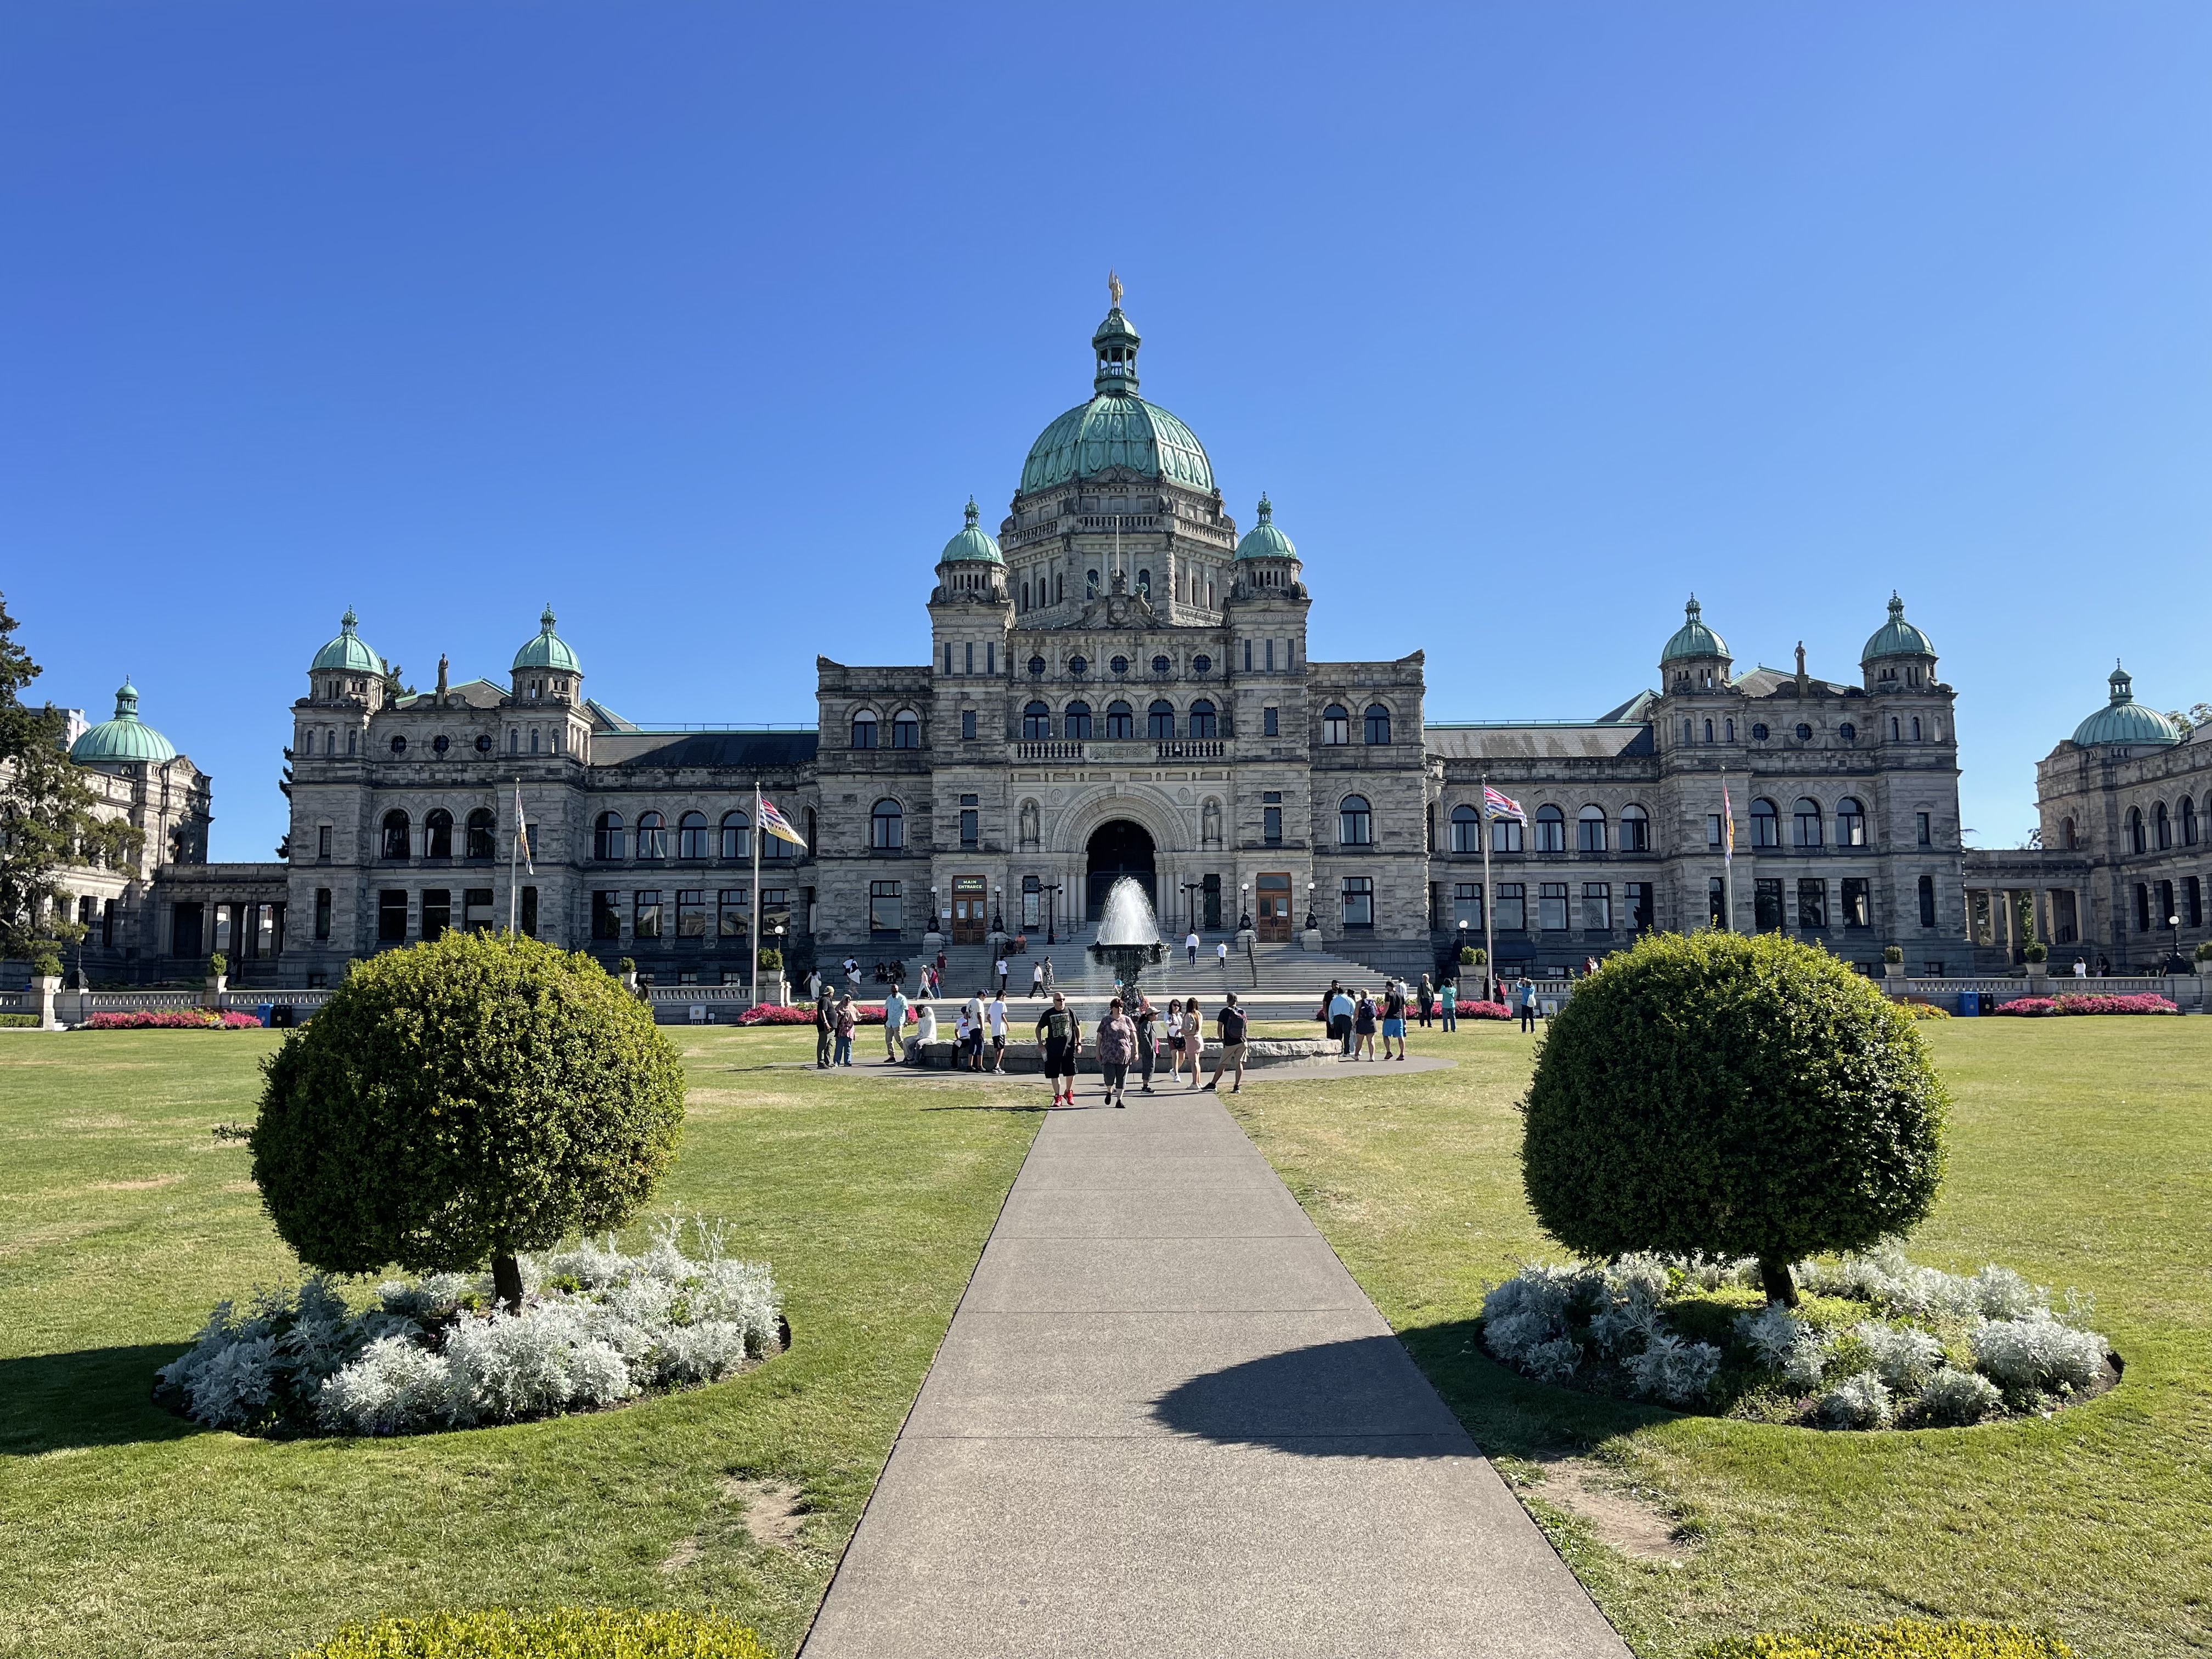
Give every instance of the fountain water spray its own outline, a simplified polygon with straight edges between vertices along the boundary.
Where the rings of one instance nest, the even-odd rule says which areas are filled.
[[[1096,942],[1090,948],[1094,959],[1112,969],[1122,984],[1125,1001],[1134,997],[1140,968],[1161,962],[1164,947],[1159,935],[1157,918],[1143,884],[1132,877],[1119,878],[1109,890]]]

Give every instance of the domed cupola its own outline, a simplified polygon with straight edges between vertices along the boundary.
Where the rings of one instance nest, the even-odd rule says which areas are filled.
[[[964,527],[945,544],[939,560],[939,565],[979,561],[1003,566],[1004,561],[999,544],[980,526],[980,509],[971,495],[964,510]]]
[[[1170,413],[1139,398],[1136,360],[1141,337],[1120,309],[1121,283],[1109,274],[1112,308],[1094,335],[1094,398],[1060,416],[1036,441],[1024,462],[1019,489],[1021,495],[1119,471],[1141,478],[1154,478],[1211,495],[1215,488],[1210,463],[1201,445],[1188,427]]]
[[[1272,520],[1272,503],[1264,492],[1257,505],[1255,526],[1239,541],[1235,555],[1237,560],[1276,558],[1295,560],[1298,557],[1294,544]]]
[[[88,728],[70,745],[70,758],[78,764],[95,767],[133,763],[162,763],[176,758],[178,751],[165,736],[140,720],[137,713],[138,694],[127,678],[118,691],[114,717]]]
[[[2108,681],[2111,689],[2108,704],[2085,719],[2073,732],[2072,742],[2084,748],[2110,749],[2171,746],[2181,741],[2180,732],[2165,715],[2133,701],[2130,676],[2118,663]]]
[[[1006,596],[1006,566],[998,542],[980,526],[980,511],[972,495],[964,510],[964,526],[945,544],[937,566],[939,596],[950,598],[970,598],[989,601],[1003,600]]]
[[[540,616],[540,630],[517,651],[511,665],[515,697],[526,700],[570,700],[576,696],[581,675],[580,662],[570,647],[556,633],[556,615],[549,601]]]
[[[1701,605],[1693,594],[1686,600],[1685,623],[1669,637],[1663,648],[1659,663],[1664,692],[1715,690],[1726,683],[1732,658],[1723,640],[1702,620]]]
[[[1925,633],[1905,620],[1904,602],[1894,592],[1888,604],[1887,621],[1867,641],[1861,659],[1868,690],[1919,688],[1935,684],[1936,648]]]
[[[318,650],[310,665],[310,697],[319,702],[350,697],[368,702],[372,707],[380,706],[386,670],[385,660],[356,634],[357,616],[349,605],[342,617],[340,634]]]
[[[1303,598],[1304,591],[1298,579],[1301,565],[1297,550],[1290,538],[1273,523],[1271,501],[1263,492],[1257,504],[1255,526],[1238,542],[1235,556],[1236,592],[1241,595],[1279,594]]]

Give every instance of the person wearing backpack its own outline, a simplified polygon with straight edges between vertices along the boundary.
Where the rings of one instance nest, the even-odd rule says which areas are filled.
[[[1220,1045],[1213,1078],[1204,1085],[1206,1090],[1216,1090],[1224,1070],[1233,1069],[1231,1092],[1240,1091],[1247,1051],[1247,1016],[1238,1006],[1236,993],[1226,993],[1224,1005],[1217,1020]]]
[[[1044,1073],[1053,1091],[1051,1106],[1074,1105],[1074,1079],[1081,1044],[1080,1025],[1061,994],[1054,992],[1050,1006],[1042,1013],[1036,1025],[1036,1037],[1043,1056]]]

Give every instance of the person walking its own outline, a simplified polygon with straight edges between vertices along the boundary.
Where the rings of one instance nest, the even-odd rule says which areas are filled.
[[[1353,1017],[1353,1057],[1355,1060],[1364,1058],[1370,1062],[1374,1060],[1374,1039],[1376,1024],[1376,1007],[1363,987],[1358,993]]]
[[[1229,958],[1229,945],[1226,939],[1217,943],[1217,959],[1225,983],[1228,975]]]
[[[1000,955],[995,963],[998,992],[1003,995],[1009,976],[1009,964],[1004,955]]]
[[[986,993],[980,989],[963,1005],[962,1012],[971,1046],[963,1052],[968,1068],[972,1071],[980,1070],[981,1035],[984,1023],[984,1010],[987,999]]]
[[[1429,974],[1424,973],[1415,993],[1415,1003],[1419,1024],[1425,1030],[1430,1027],[1436,1002],[1436,994]]]
[[[1031,998],[1042,1000],[1045,995],[1046,980],[1045,963],[1041,959],[1033,964],[1031,978]]]
[[[1158,1013],[1147,997],[1139,992],[1133,1021],[1137,1039],[1136,1062],[1140,1073],[1141,1093],[1152,1093],[1152,1079],[1155,1066],[1158,1038]]]
[[[1123,1000],[1118,997],[1112,1000],[1097,1030],[1097,1054],[1103,1087],[1101,1094],[1107,1103],[1117,1109],[1124,1108],[1127,1075],[1135,1054],[1136,1029],[1126,1014]]]
[[[885,1001],[884,1036],[886,1052],[885,1064],[894,1064],[902,1058],[902,1037],[909,1004],[896,981]]]
[[[829,1069],[831,1064],[836,1030],[836,1013],[834,1000],[830,988],[824,984],[816,998],[814,1024],[817,1039],[817,1069]]]
[[[857,1021],[856,1004],[849,994],[840,999],[836,1009],[836,1037],[833,1064],[848,1067],[852,1066],[852,1041]]]
[[[1080,1026],[1060,994],[1054,994],[1050,1006],[1042,1012],[1036,1023],[1036,1037],[1043,1056],[1044,1072],[1053,1093],[1049,1109],[1073,1103],[1073,1082],[1081,1045]]]
[[[1247,1051],[1247,1018],[1238,1005],[1236,993],[1226,993],[1224,1008],[1217,1018],[1220,1046],[1212,1078],[1204,1085],[1206,1090],[1216,1090],[1224,1071],[1233,1068],[1231,1092],[1240,1091]]]
[[[1053,993],[1054,983],[1054,973],[1049,956],[1042,959],[1044,992],[1048,995]]]
[[[1520,1029],[1525,1032],[1534,1032],[1538,1012],[1537,990],[1534,982],[1524,975],[1519,982]]]
[[[1386,987],[1381,1008],[1383,1059],[1402,1061],[1406,1059],[1406,1018],[1407,1001],[1402,981],[1393,981]],[[1390,1047],[1395,1039],[1398,1051],[1394,1055]]]
[[[1352,1036],[1355,1006],[1350,994],[1339,983],[1334,983],[1327,1005],[1329,1036],[1339,1041],[1340,1057],[1350,1058],[1352,1053]]]
[[[1186,1003],[1183,1024],[1183,1057],[1188,1062],[1189,1070],[1186,1089],[1199,1085],[1204,1044],[1203,1019],[1198,1000],[1193,997]]]
[[[1170,1081],[1179,1080],[1182,1075],[1183,1006],[1181,999],[1171,999],[1164,1018],[1164,1038],[1170,1070]]]
[[[1200,945],[1200,939],[1194,928],[1188,935],[1185,943],[1190,965],[1194,968]]]
[[[994,1074],[1005,1075],[1004,1057],[1007,1037],[1007,1018],[1003,986],[985,1012],[993,1060],[991,1070]]]
[[[1438,1006],[1442,1030],[1448,1032],[1456,1031],[1458,989],[1455,980],[1447,977],[1438,988],[1437,994]]]

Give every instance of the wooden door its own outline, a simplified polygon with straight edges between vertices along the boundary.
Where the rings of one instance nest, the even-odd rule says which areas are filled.
[[[988,921],[986,908],[988,896],[986,878],[978,876],[954,878],[952,900],[952,941],[957,944],[981,944],[986,941]]]
[[[1292,935],[1291,876],[1279,872],[1259,874],[1255,882],[1255,930],[1260,941],[1288,943]]]

